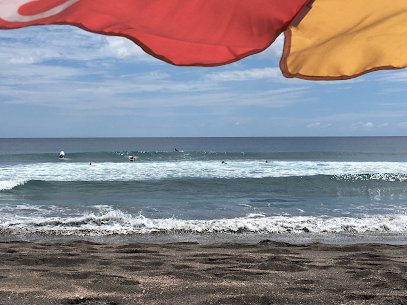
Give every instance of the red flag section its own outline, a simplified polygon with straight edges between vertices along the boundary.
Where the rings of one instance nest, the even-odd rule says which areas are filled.
[[[145,51],[158,58],[176,65],[203,65],[208,66],[224,64],[238,60],[244,57],[261,51],[268,47],[282,31],[284,31],[308,0],[0,0],[0,28],[7,29],[23,27],[32,25],[65,24],[73,25],[89,31],[103,34],[127,37],[142,47]]]

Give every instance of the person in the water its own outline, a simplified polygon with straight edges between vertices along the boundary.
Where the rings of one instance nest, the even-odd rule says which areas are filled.
[[[179,152],[180,151],[176,148],[175,147],[175,152]]]

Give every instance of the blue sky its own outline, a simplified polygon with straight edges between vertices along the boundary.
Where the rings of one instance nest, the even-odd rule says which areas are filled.
[[[349,81],[315,82],[284,78],[279,71],[278,64],[283,42],[282,36],[266,51],[233,64],[214,68],[188,67],[175,67],[157,60],[146,54],[138,47],[126,39],[93,34],[68,26],[52,26],[0,31],[0,137],[64,137],[123,136],[317,136],[398,135],[407,135],[407,70],[377,72]]]

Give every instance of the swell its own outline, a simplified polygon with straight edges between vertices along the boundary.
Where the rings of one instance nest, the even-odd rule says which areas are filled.
[[[155,180],[151,179],[143,180],[117,181],[49,181],[45,180],[9,181],[0,181],[0,192],[15,193],[46,192],[52,189],[63,191],[83,190],[87,192],[100,189],[106,191],[125,192],[127,191],[134,192],[138,190],[148,191],[149,189],[154,190],[158,187],[163,191],[194,188],[203,190],[215,188],[225,188],[230,190],[239,189],[245,190],[258,189],[262,187],[269,187],[289,189],[295,189],[299,192],[303,190],[321,189],[327,191],[330,189],[343,189],[350,188],[354,189],[366,187],[374,188],[399,187],[401,191],[405,189],[407,181],[407,175],[403,174],[347,174],[345,175],[325,175],[303,176],[277,177],[251,178],[199,178],[191,177]]]
[[[72,152],[66,151],[66,159],[70,162],[128,162],[128,156],[135,156],[141,161],[180,161],[184,160],[197,161],[222,160],[275,160],[320,161],[385,161],[400,162],[407,161],[407,157],[405,153],[389,152],[384,153],[374,152],[343,152],[315,151],[293,152],[289,151],[273,152],[227,152],[205,151],[153,151],[131,150],[133,151],[97,152]],[[0,162],[9,163],[28,163],[51,162],[61,162],[58,158],[58,150],[54,153],[9,154],[0,154]]]

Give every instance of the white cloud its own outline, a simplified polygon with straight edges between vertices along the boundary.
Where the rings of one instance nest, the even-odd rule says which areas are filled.
[[[277,68],[272,68],[268,67],[268,68],[255,69],[239,70],[235,70],[219,72],[205,75],[205,78],[209,80],[216,81],[242,81],[253,80],[268,79],[272,79],[281,78],[281,71]]]
[[[313,122],[306,124],[307,129],[308,128],[327,128],[333,125],[330,123]]]
[[[358,122],[353,124],[352,123],[352,127],[356,129],[373,129],[371,128],[375,127],[374,123],[370,122]]]
[[[155,58],[147,54],[136,44],[128,39],[121,37],[110,36],[106,36],[105,39],[106,45],[101,48],[103,54],[107,57],[109,56],[121,59],[127,58],[131,58],[132,60],[136,59],[145,61],[158,62]]]
[[[285,107],[304,100],[305,88],[298,87],[262,90],[253,90],[246,92],[231,90],[227,87],[221,87],[209,82],[199,81],[179,81],[157,74],[158,80],[149,73],[142,73],[126,76],[118,79],[114,76],[96,80],[79,80],[82,71],[78,69],[58,67],[43,67],[39,66],[35,74],[31,69],[24,81],[24,85],[20,85],[21,79],[8,77],[8,81],[0,85],[0,94],[3,98],[3,103],[22,104],[68,109],[93,110],[134,109],[152,109],[159,110],[192,106],[197,107],[225,107],[230,109],[238,107],[254,106],[270,108]],[[3,75],[0,71],[0,79]]]
[[[39,63],[51,60],[65,60],[81,61],[107,59],[117,59],[129,58],[134,61],[143,61],[160,62],[147,54],[139,47],[128,39],[116,37],[105,36],[87,32],[78,28],[66,26],[48,26],[46,27],[35,27],[4,31],[0,31],[0,62],[4,63],[19,64],[26,64]]]
[[[266,50],[259,54],[260,57],[267,57],[271,59],[272,60],[274,59],[277,63],[277,60],[279,60],[282,54],[284,43],[284,34],[280,34],[270,47],[266,49]]]
[[[390,71],[382,72],[382,74],[376,77],[376,80],[380,81],[393,82],[403,82],[401,83],[407,82],[407,72],[406,70],[402,70],[396,71],[397,70],[394,70]]]
[[[217,109],[221,107],[228,110],[240,107],[262,107],[269,108],[286,107],[299,102],[305,102],[304,96],[308,88],[294,85],[281,86],[282,77],[278,68],[247,69],[237,70],[237,65],[232,65],[236,70],[228,70],[216,73],[207,73],[211,68],[190,68],[186,74],[186,68],[174,68],[168,65],[157,65],[159,61],[148,55],[132,42],[123,38],[98,35],[67,26],[56,26],[52,27],[37,27],[8,31],[0,31],[0,104],[16,104],[84,111],[88,110],[104,112],[133,110],[140,111],[167,111],[174,109],[189,107],[205,107]],[[279,88],[273,88],[272,84],[244,91],[230,81],[267,80],[280,80]],[[123,68],[123,63],[138,70]],[[117,70],[115,65],[121,65]],[[194,74],[190,71],[200,71]]]
[[[321,126],[321,122],[313,122],[315,123],[310,123],[306,126],[309,128],[320,127]]]

